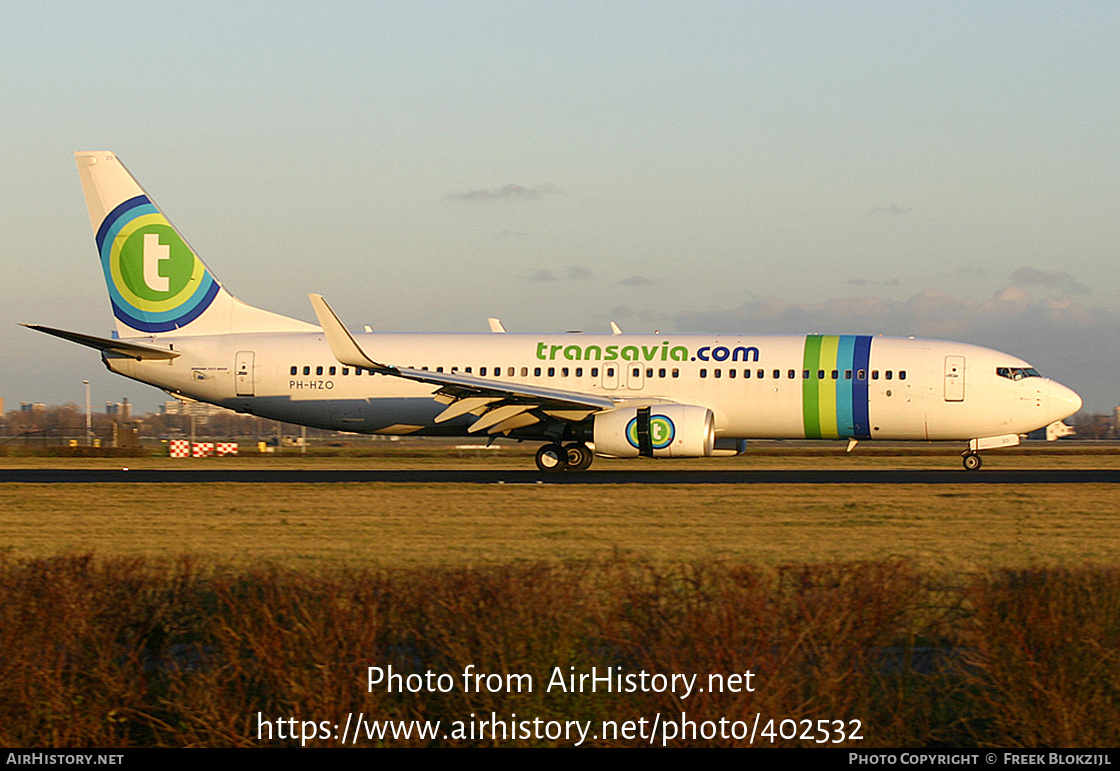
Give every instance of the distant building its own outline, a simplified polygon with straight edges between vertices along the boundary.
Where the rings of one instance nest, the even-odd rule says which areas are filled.
[[[107,415],[115,416],[120,420],[127,421],[131,420],[131,406],[126,396],[123,401],[118,403],[106,402],[106,406],[105,410]]]

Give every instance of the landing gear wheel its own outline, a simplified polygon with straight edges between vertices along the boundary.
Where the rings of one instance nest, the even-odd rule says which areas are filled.
[[[969,452],[963,455],[962,459],[965,470],[972,471],[980,469],[982,465],[982,458],[977,454]]]
[[[538,449],[535,460],[539,470],[546,473],[561,472],[567,468],[567,453],[561,445],[557,444],[545,444]]]
[[[581,443],[574,443],[565,446],[567,469],[571,471],[583,471],[590,467],[594,458],[593,454],[587,446]]]

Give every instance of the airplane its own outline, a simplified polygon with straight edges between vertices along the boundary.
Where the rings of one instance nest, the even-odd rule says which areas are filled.
[[[860,441],[902,440],[967,442],[961,460],[968,471],[981,468],[981,451],[1018,445],[1021,434],[1058,423],[1081,408],[1081,397],[1017,357],[979,346],[948,341],[846,334],[752,335],[625,334],[612,322],[612,334],[508,334],[499,320],[492,318],[490,334],[351,333],[320,294],[309,295],[318,325],[252,307],[231,295],[112,152],[82,151],[74,154],[117,327],[109,339],[32,324],[30,328],[99,350],[107,369],[177,396],[289,423],[364,434],[504,437],[541,443],[535,462],[542,472],[584,471],[596,456],[678,458],[738,454],[753,439],[847,439],[849,451]]]

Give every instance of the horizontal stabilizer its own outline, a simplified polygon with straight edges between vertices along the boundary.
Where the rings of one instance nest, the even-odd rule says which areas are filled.
[[[23,324],[25,327],[105,352],[140,360],[146,359],[165,360],[177,358],[181,354],[171,349],[139,343],[103,338],[37,325]]]

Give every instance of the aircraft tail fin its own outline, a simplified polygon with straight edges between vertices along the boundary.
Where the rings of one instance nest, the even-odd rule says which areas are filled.
[[[166,333],[215,334],[234,332],[311,331],[319,329],[313,325],[247,305],[229,294],[161,211],[113,153],[106,151],[85,151],[74,153],[113,310],[118,336],[124,338]]]

